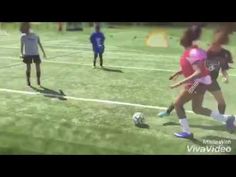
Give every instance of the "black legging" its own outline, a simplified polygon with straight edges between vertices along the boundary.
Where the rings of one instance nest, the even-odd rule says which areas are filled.
[[[103,66],[103,54],[101,53],[94,53],[94,66],[96,66],[96,60],[99,55],[100,62],[100,66]]]

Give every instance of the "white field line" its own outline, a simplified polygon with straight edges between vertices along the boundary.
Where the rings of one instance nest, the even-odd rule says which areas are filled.
[[[170,72],[174,72],[175,70],[159,69],[146,68],[132,67],[121,66],[113,65],[103,65],[106,67],[125,69],[143,70],[150,71],[155,71]],[[91,66],[91,64],[85,64],[73,62],[68,62],[58,61],[44,60],[45,63],[50,63],[61,64],[76,65],[87,66]],[[4,57],[5,59],[8,58],[12,60],[19,60],[15,58],[17,57]],[[2,57],[0,57],[0,58],[4,58]]]
[[[112,65],[103,65],[106,67],[116,68],[125,69],[141,70],[152,71],[156,71],[165,72],[172,73],[176,71],[176,70],[163,69],[149,68],[133,67],[122,66]],[[49,63],[61,64],[76,65],[87,66],[91,66],[91,64],[85,64],[74,62],[70,62],[56,61],[48,60],[44,60],[44,62]],[[0,58],[6,58],[4,59],[8,58],[12,60],[19,60],[15,58],[17,57],[1,57],[0,55]],[[231,76],[236,77],[236,74],[229,74],[229,76]]]
[[[103,55],[109,57],[114,58],[114,56],[120,60],[126,60],[127,58],[144,61],[150,60],[150,58],[152,58],[151,61],[157,61],[164,62],[159,60],[157,59],[163,58],[178,59],[178,56],[174,55],[161,55],[159,54],[155,55],[140,53],[141,54],[135,53],[136,54],[129,53],[131,54],[126,53],[126,54],[114,51],[108,51]],[[61,52],[65,51],[69,53],[68,54],[72,53],[73,50],[73,53],[76,53],[75,51],[77,50],[73,49],[47,49],[47,51],[54,52]],[[91,49],[85,50],[78,49],[78,52],[77,52],[80,55],[87,56],[89,53],[89,55],[93,54],[92,50]],[[124,58],[119,58],[122,57]]]
[[[113,50],[109,51],[109,48],[104,49],[106,50],[105,55],[115,55],[121,57],[125,57],[142,58],[152,57],[157,59],[158,58],[179,58],[178,56],[174,55],[164,55],[146,54],[139,51],[138,51],[131,53],[125,53],[125,54],[119,50]],[[61,52],[65,51],[67,52],[74,51],[77,49],[69,48],[68,49],[62,48],[57,48],[59,49],[53,48],[47,48],[47,51],[52,51],[56,52],[59,51]],[[92,51],[91,47],[81,48],[78,47],[78,54],[84,53],[82,54],[92,53]],[[19,49],[19,47],[15,47],[11,46],[12,47],[1,46],[1,48],[12,49]],[[82,49],[86,49],[87,50],[82,50]]]
[[[22,63],[18,62],[19,63],[10,64],[12,65],[1,66],[0,69],[5,69],[15,67],[13,68],[22,66]]]
[[[68,96],[64,96],[53,94],[46,94],[48,93],[43,94],[38,92],[34,92],[26,91],[17,90],[2,88],[0,88],[0,92],[14,93],[18,94],[31,95],[41,95],[55,97],[59,98],[63,98],[73,100],[79,101],[92,102],[107,104],[112,104],[117,105],[128,106],[144,108],[153,109],[161,110],[165,110],[167,109],[166,107],[162,107],[149,105],[138,104],[125,102],[113,101],[109,100],[95,99],[86,98],[76,97]],[[191,111],[186,111],[186,112],[190,113],[194,113]]]

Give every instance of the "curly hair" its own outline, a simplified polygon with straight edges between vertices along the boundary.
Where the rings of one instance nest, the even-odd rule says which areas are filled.
[[[193,25],[189,27],[184,33],[180,41],[180,44],[184,47],[188,47],[192,45],[192,42],[200,38],[202,31],[201,26],[197,25]]]

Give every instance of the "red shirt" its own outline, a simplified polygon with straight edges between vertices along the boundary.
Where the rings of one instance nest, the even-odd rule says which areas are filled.
[[[193,64],[194,64],[198,62],[199,66],[200,64],[201,72],[201,77],[205,77],[205,76],[209,75],[209,72],[206,66],[205,67],[205,63],[207,56],[205,51],[197,47],[192,47],[192,48],[185,50],[181,58],[180,59],[180,66],[182,71],[182,75],[183,73],[184,77],[188,77],[190,76],[195,72],[193,68]]]

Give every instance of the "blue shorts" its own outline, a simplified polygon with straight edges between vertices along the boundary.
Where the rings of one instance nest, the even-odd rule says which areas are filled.
[[[93,47],[93,50],[95,54],[103,54],[104,52],[104,46],[100,47]]]

